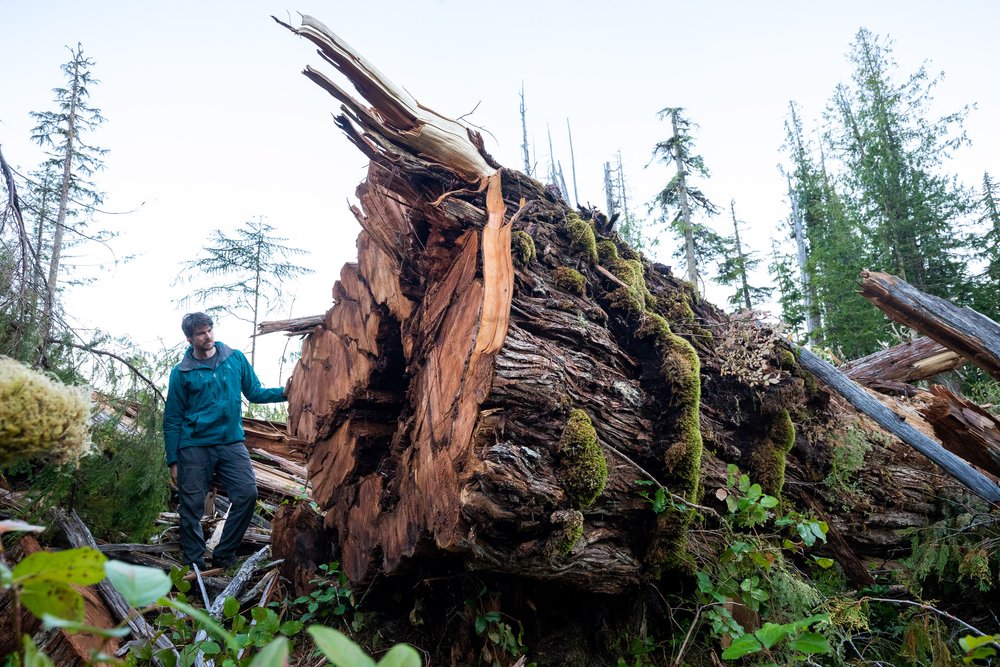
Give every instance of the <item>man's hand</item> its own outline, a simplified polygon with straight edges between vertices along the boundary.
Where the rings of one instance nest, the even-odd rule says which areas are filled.
[[[175,463],[169,466],[170,475],[172,484],[176,487],[177,485],[177,464]]]

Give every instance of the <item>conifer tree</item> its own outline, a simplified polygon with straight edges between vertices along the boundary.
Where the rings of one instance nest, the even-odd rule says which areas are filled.
[[[39,254],[47,256],[48,263],[45,281],[43,316],[43,339],[49,335],[55,310],[61,265],[67,244],[66,230],[82,234],[93,208],[102,202],[103,196],[89,179],[104,166],[102,158],[108,151],[89,142],[88,135],[106,121],[99,109],[90,105],[90,88],[98,83],[91,73],[94,61],[84,55],[82,47],[79,43],[71,52],[71,59],[60,67],[67,80],[65,87],[53,88],[56,106],[54,110],[30,113],[38,123],[32,131],[32,140],[47,150],[47,158],[40,171],[45,175],[44,186],[46,192],[35,195],[49,202],[52,193],[47,190],[54,185],[59,193],[53,217],[47,207],[38,207],[37,229],[39,242],[47,234],[47,253],[39,246]],[[54,184],[48,177],[53,174],[57,175]]]
[[[997,183],[988,172],[983,175],[982,191],[978,203],[980,232],[973,235],[970,241],[982,266],[982,270],[978,273],[973,301],[973,308],[996,320],[1000,320],[1000,254],[1000,194]]]
[[[962,302],[968,297],[969,283],[963,262],[958,255],[962,237],[953,233],[969,209],[969,197],[952,176],[942,173],[943,160],[966,141],[962,126],[967,108],[940,118],[931,117],[931,94],[938,79],[930,77],[925,66],[899,81],[890,43],[862,28],[857,34],[849,57],[855,67],[852,84],[837,86],[828,114],[830,125],[829,140],[845,167],[843,181],[846,194],[870,245],[871,268],[891,272],[922,290]]]
[[[207,312],[224,312],[251,325],[251,338],[250,363],[254,364],[255,358],[257,326],[265,315],[278,307],[284,294],[283,282],[312,271],[293,263],[290,258],[306,254],[304,250],[283,245],[286,238],[275,236],[273,227],[259,217],[243,224],[233,237],[226,236],[221,230],[214,230],[204,250],[205,256],[183,264],[188,273],[182,277],[187,281],[195,279],[197,273],[221,279],[220,283],[195,289],[182,303],[195,302],[208,304]]]
[[[750,286],[748,274],[756,269],[762,261],[755,252],[747,250],[740,238],[740,225],[735,212],[735,201],[731,200],[731,212],[734,232],[733,236],[725,239],[722,248],[722,260],[719,265],[716,280],[723,285],[736,286],[736,291],[728,299],[730,305],[751,310],[755,305],[768,298],[772,294],[773,288]]]
[[[653,153],[654,157],[675,168],[675,175],[654,199],[653,205],[660,208],[661,220],[683,241],[683,247],[674,255],[685,259],[687,279],[699,293],[703,292],[699,272],[700,268],[717,257],[721,251],[723,241],[722,237],[705,225],[694,221],[694,214],[700,211],[707,215],[714,215],[719,211],[702,191],[691,183],[691,175],[707,178],[709,174],[701,157],[693,152],[692,124],[683,114],[683,109],[667,107],[658,113],[660,119],[670,119],[672,132],[669,138],[656,144]]]

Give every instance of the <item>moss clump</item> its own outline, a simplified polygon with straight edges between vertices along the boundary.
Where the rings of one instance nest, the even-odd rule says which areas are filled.
[[[0,357],[0,466],[19,461],[45,457],[56,463],[76,462],[92,448],[89,429],[91,400],[89,388],[68,386],[39,373],[8,357]]]
[[[597,263],[598,257],[596,237],[594,229],[590,223],[586,222],[574,213],[569,212],[564,220],[563,226],[570,239],[571,249],[580,252],[589,263]]]
[[[558,443],[558,450],[562,463],[560,471],[561,483],[577,509],[587,509],[603,491],[607,481],[607,464],[597,440],[597,434],[588,415],[583,410],[573,409]]]
[[[750,461],[754,479],[758,482],[766,493],[777,496],[781,491],[783,486],[786,463],[786,456],[794,444],[795,440],[795,428],[787,409],[781,409],[772,414],[767,431],[762,441],[752,454]]]
[[[783,369],[789,371],[797,370],[798,366],[795,356],[790,350],[781,347],[778,351],[779,366]]]
[[[579,296],[583,296],[585,292],[586,281],[583,275],[579,272],[569,267],[561,266],[552,271],[552,278],[553,282],[558,288]]]
[[[605,239],[597,243],[597,250],[599,260],[602,265],[619,258],[619,254],[615,242]]]
[[[568,556],[583,535],[584,516],[579,510],[560,510],[553,513],[550,518],[555,529],[549,538],[546,550],[550,559],[562,559]]]
[[[536,256],[536,248],[533,238],[526,231],[514,231],[511,237],[511,246],[513,261],[516,266],[525,266],[531,262]]]
[[[699,494],[700,468],[703,446],[700,425],[700,360],[693,346],[682,338],[671,333],[664,345],[661,368],[663,375],[672,382],[674,390],[672,400],[679,408],[677,440],[668,448],[665,458],[665,465],[674,475],[683,480],[688,491],[688,499],[696,503]]]

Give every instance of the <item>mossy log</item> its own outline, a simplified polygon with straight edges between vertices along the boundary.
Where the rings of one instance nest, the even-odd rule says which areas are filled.
[[[459,567],[563,584],[588,592],[619,593],[684,565],[691,511],[654,514],[634,483],[650,474],[677,498],[695,504],[725,478],[725,463],[735,463],[779,494],[791,478],[799,486],[813,485],[827,473],[830,452],[810,434],[826,400],[768,331],[746,356],[742,326],[696,296],[689,284],[622,243],[605,216],[595,210],[571,210],[554,191],[518,172],[502,168],[484,151],[477,133],[445,118],[437,131],[428,129],[442,117],[408,97],[393,102],[390,92],[399,90],[316,21],[306,18],[298,32],[312,40],[373,106],[367,109],[314,69],[305,73],[345,105],[335,122],[371,161],[365,181],[357,188],[358,260],[343,267],[323,323],[306,336],[289,395],[289,434],[307,443],[307,469],[322,520],[302,505],[284,508],[274,520],[273,550],[296,582],[305,582],[320,553],[338,559],[355,585],[380,574],[402,576],[429,562],[459,563]],[[927,519],[915,515],[894,528],[923,524]],[[887,513],[911,498],[885,501]],[[930,500],[939,489],[920,487]]]

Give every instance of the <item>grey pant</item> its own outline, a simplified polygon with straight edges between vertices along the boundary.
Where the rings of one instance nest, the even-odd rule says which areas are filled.
[[[185,564],[195,564],[204,568],[205,541],[201,524],[205,500],[210,483],[215,475],[223,486],[232,505],[219,543],[213,554],[213,561],[224,561],[233,559],[254,513],[257,496],[257,485],[247,450],[242,442],[213,446],[192,446],[181,448],[178,452],[178,478],[181,545]]]

